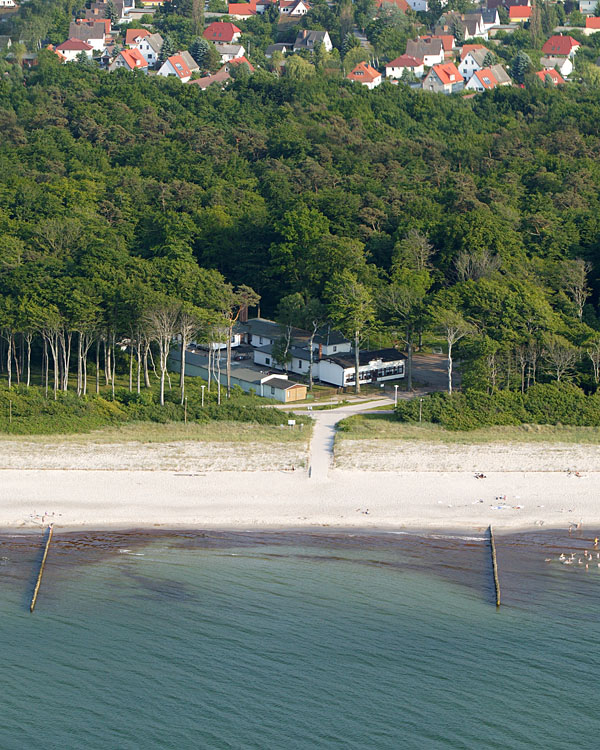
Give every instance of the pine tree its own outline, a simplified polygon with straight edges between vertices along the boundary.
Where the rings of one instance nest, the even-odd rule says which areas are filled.
[[[167,59],[176,53],[177,51],[175,44],[171,36],[166,35],[163,40],[163,44],[158,58],[160,63],[164,63]]]
[[[206,68],[209,58],[209,42],[202,37],[196,37],[192,43],[189,50],[191,55],[200,68]]]
[[[512,75],[515,81],[521,84],[524,83],[525,76],[531,67],[531,60],[529,56],[520,50],[513,60],[511,66]]]
[[[457,18],[452,23],[451,29],[457,45],[462,46],[465,41],[463,25],[461,20]]]
[[[483,67],[486,68],[492,66],[495,62],[495,58],[494,54],[490,51],[488,51],[485,56],[483,62]]]
[[[119,17],[116,7],[113,0],[109,0],[107,4],[106,12],[105,13],[105,17],[111,21],[111,26],[117,24]]]

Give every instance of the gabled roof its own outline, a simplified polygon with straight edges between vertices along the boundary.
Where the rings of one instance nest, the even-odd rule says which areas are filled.
[[[233,40],[235,33],[241,33],[241,30],[234,24],[230,22],[213,22],[203,31],[203,37],[211,41],[219,41],[230,42]]]
[[[567,58],[561,57],[543,56],[540,60],[541,67],[545,69],[549,69],[557,67],[562,67],[567,60]]]
[[[437,38],[427,37],[425,38],[419,38],[415,40],[408,40],[406,46],[406,54],[416,58],[423,58],[427,55],[441,55],[444,51],[442,39]]]
[[[369,64],[365,62],[360,62],[355,67],[346,77],[347,79],[362,82],[373,82],[379,78],[381,78],[381,74]]]
[[[430,38],[439,39],[442,41],[444,52],[451,52],[454,48],[455,44],[455,40],[453,35],[449,34],[435,34]],[[425,36],[421,38],[426,38]]]
[[[57,57],[62,61],[60,62],[64,62],[68,59],[61,52],[56,49],[50,44],[45,48],[50,51],[55,53]]]
[[[59,45],[55,49],[61,52],[68,51],[89,51],[93,49],[93,47],[84,41],[77,39],[69,39]]]
[[[199,67],[195,60],[188,51],[179,51],[178,55],[182,58],[186,65],[189,70],[193,72],[199,70]]]
[[[485,48],[472,50],[467,54],[476,62],[479,67],[483,66],[483,63],[487,55],[489,50]],[[463,60],[467,57],[463,58]]]
[[[480,70],[475,72],[474,76],[485,89],[491,89],[495,88],[499,84],[490,68],[483,68]]]
[[[215,74],[201,78],[187,81],[185,85],[194,85],[203,90],[216,83],[224,83],[232,78],[229,73],[223,68]]]
[[[385,68],[402,67],[410,68],[413,67],[418,67],[423,65],[423,59],[419,59],[406,54],[398,57],[391,61],[386,64]]]
[[[529,19],[532,13],[532,8],[527,6],[522,6],[514,5],[516,6],[511,5],[509,8],[509,17],[511,20],[518,19]]]
[[[546,81],[549,76],[555,85],[564,84],[565,81],[558,71],[552,69],[547,69],[549,70],[538,71],[534,74],[543,82],[547,82]]]
[[[454,63],[444,63],[435,65],[430,69],[435,72],[440,81],[444,84],[456,84],[465,80],[456,67]]]
[[[229,15],[242,16],[252,16],[257,14],[256,6],[256,2],[251,2],[247,3],[228,3],[228,11]]]
[[[488,49],[484,45],[480,44],[464,44],[461,49],[460,58],[462,62],[463,58],[470,52],[474,50],[481,49]]]
[[[511,85],[512,81],[509,75],[501,64],[497,64],[490,66],[490,70],[491,70],[499,85]]]
[[[586,28],[594,29],[600,31],[600,17],[587,17],[586,20]]]
[[[180,78],[187,78],[191,77],[192,73],[184,59],[181,54],[177,54],[168,58],[166,62],[169,62],[176,74]]]
[[[131,70],[147,68],[148,64],[144,57],[138,49],[129,49],[127,50],[122,50],[119,54],[123,59]]]
[[[234,58],[225,63],[226,66],[232,65],[237,66],[244,64],[248,66],[250,72],[254,72],[255,69],[245,56],[239,56],[241,57]]]
[[[561,35],[554,35],[549,38],[542,48],[542,52],[546,55],[551,55],[568,56],[572,51],[574,49],[581,46],[579,42],[569,35],[565,36]]]
[[[406,0],[375,0],[375,4],[378,9],[382,7],[388,5],[394,5],[403,12],[405,13],[411,9],[410,6]]]
[[[125,45],[129,46],[134,43],[135,39],[149,37],[152,33],[147,29],[126,29]]]
[[[71,21],[69,28],[69,39],[79,39],[85,41],[89,39],[104,39],[106,35],[110,31],[106,24],[110,25],[110,21],[98,19],[90,21]]]
[[[300,47],[308,49],[314,49],[320,43],[324,43],[325,39],[329,36],[327,31],[317,30],[309,30],[303,29],[298,32],[296,39],[293,44],[294,48]]]

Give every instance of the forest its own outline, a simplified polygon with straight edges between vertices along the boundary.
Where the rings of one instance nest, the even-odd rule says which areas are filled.
[[[156,313],[176,309],[171,328],[192,317],[198,338],[229,329],[245,299],[264,316],[292,317],[297,325],[316,307],[345,333],[362,343],[393,345],[407,351],[440,342],[461,362],[463,387],[492,392],[506,389],[523,392],[536,382],[571,381],[589,391],[596,390],[600,368],[600,322],[598,318],[600,226],[600,90],[583,86],[498,89],[467,101],[384,85],[373,91],[328,78],[280,79],[265,70],[237,79],[224,91],[201,91],[168,79],[157,80],[122,71],[110,74],[84,65],[61,65],[52,53],[41,51],[39,64],[30,71],[0,63],[0,325],[3,335],[1,366],[11,385],[30,383],[30,371],[50,370],[50,390],[68,388],[68,371],[77,372],[77,394],[88,393],[86,368],[129,371],[132,390],[147,380],[144,357],[153,352],[164,384],[166,365]],[[116,342],[128,341],[127,353],[110,358]]]

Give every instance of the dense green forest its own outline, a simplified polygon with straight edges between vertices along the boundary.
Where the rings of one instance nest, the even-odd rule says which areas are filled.
[[[406,349],[437,338],[462,357],[463,385],[489,390],[504,388],[524,390],[534,382],[570,379],[592,390],[598,380],[600,337],[597,313],[600,236],[600,91],[575,85],[562,90],[501,88],[470,100],[426,94],[386,84],[373,91],[325,78],[294,81],[262,71],[237,80],[225,91],[207,90],[121,71],[110,74],[82,65],[60,65],[51,53],[41,52],[39,66],[23,74],[17,66],[3,65],[0,80],[0,305],[4,373],[9,355],[25,382],[29,348],[38,367],[45,340],[46,364],[56,348],[57,387],[64,385],[64,368],[83,369],[97,346],[127,337],[139,372],[142,341],[151,340],[158,360],[162,342],[147,313],[174,304],[227,331],[245,292],[268,315],[294,315],[300,323],[305,309],[322,302],[328,316],[348,334]]]

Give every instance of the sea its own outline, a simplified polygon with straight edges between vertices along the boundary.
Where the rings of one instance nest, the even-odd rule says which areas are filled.
[[[496,536],[502,603],[497,609],[487,534],[274,532],[100,532],[54,533],[35,612],[28,611],[42,548],[42,532],[0,535],[0,750],[197,748],[283,750],[472,748],[477,750],[595,748],[600,744],[600,559],[593,545],[595,531],[582,529],[570,536],[566,531],[540,531]],[[559,559],[575,552],[573,565]]]

